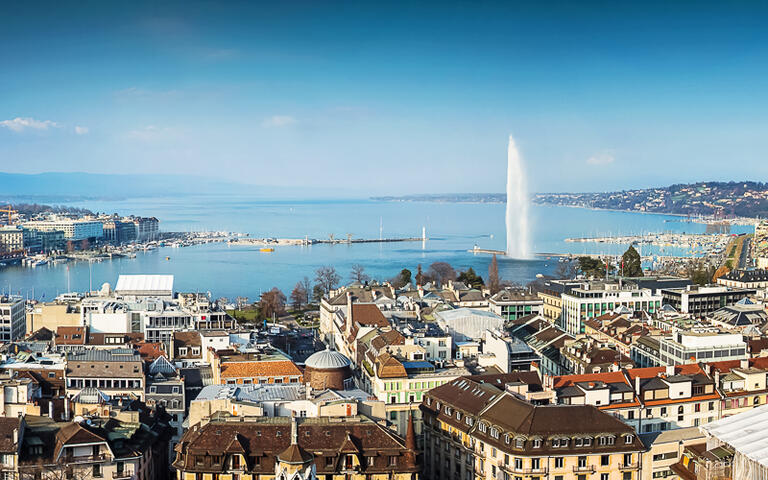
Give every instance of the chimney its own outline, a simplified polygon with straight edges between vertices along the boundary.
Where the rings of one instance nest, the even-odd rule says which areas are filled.
[[[675,374],[675,366],[673,365],[669,365],[665,367],[665,374],[668,376],[674,376]]]
[[[295,412],[292,412],[291,419],[291,444],[296,445],[298,445],[298,428],[297,419],[295,415]]]
[[[18,428],[14,428],[13,431],[13,441],[14,445],[18,445],[19,437],[19,430]]]
[[[749,367],[749,360],[747,359],[744,359],[740,360],[740,368],[743,369],[748,369]]]
[[[51,401],[50,399],[48,403],[49,417],[50,419],[54,420],[54,407],[52,399]]]
[[[347,305],[346,332],[345,332],[348,337],[351,333],[351,329],[353,318],[352,305],[353,307],[352,293],[348,291],[347,294]]]
[[[635,377],[635,393],[638,395],[640,395],[640,384],[641,380],[639,376]]]

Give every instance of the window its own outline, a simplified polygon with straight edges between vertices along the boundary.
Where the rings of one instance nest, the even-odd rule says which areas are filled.
[[[661,407],[660,411],[660,415],[662,416],[666,416],[667,414],[667,408],[665,407]]]
[[[519,438],[515,440],[515,447],[519,449],[525,448],[524,447],[524,443],[525,443],[524,439],[520,438]]]
[[[103,476],[101,466],[101,464],[95,464],[93,465],[93,469],[92,476],[95,478],[99,478]]]
[[[587,465],[587,457],[585,456],[579,456],[578,459],[578,467],[581,468],[585,468]]]
[[[523,462],[522,458],[515,458],[514,465],[514,466],[516,470],[521,470],[523,467]]]
[[[609,474],[607,473],[602,473],[600,477],[601,480],[609,480]]]
[[[541,446],[541,439],[534,439],[533,442],[533,448],[540,448]]]
[[[490,435],[494,438],[498,439],[499,437],[499,431],[495,427],[491,427],[490,431]]]
[[[626,435],[625,438],[625,444],[632,444],[634,439],[633,435]]]
[[[487,428],[486,424],[481,422],[479,425],[479,430],[484,433],[485,433]]]
[[[601,458],[601,466],[608,466],[610,463],[610,455],[602,455]]]
[[[564,462],[564,461],[563,457],[556,457],[555,456],[554,461],[555,468],[563,468]]]

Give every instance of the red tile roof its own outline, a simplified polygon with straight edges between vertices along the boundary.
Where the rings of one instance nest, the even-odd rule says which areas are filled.
[[[649,367],[645,368],[638,368],[628,369],[627,373],[632,381],[637,377],[642,378],[649,378],[656,377],[666,372],[666,367]],[[679,365],[675,366],[675,375],[686,375],[705,374],[700,365],[696,363],[692,364]]]
[[[221,366],[221,378],[247,378],[270,377],[299,376],[303,374],[296,364],[288,360],[268,361],[236,362],[224,362]]]
[[[87,336],[86,333],[86,327],[82,326],[59,326],[56,331],[55,342],[58,345],[85,345]]]
[[[588,374],[559,376],[553,377],[553,388],[559,388],[573,385],[576,383],[580,382],[601,381],[607,384],[610,383],[623,383],[628,384],[622,371],[617,372],[608,372]]]

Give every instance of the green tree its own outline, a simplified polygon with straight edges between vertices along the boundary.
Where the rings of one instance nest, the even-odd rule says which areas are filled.
[[[497,258],[495,253],[492,258],[491,262],[489,266],[488,277],[488,286],[490,290],[492,296],[500,290],[500,279],[499,275]]]
[[[622,257],[622,276],[629,277],[641,277],[643,274],[640,255],[634,247],[631,244]]]
[[[605,278],[606,272],[606,265],[601,260],[586,256],[578,257],[578,265],[579,269],[585,276],[593,278]]]
[[[484,286],[484,282],[482,278],[476,274],[471,266],[467,271],[460,272],[457,278],[457,280],[464,283],[472,288],[479,288]]]
[[[411,282],[412,275],[411,271],[407,269],[403,269],[395,278],[391,280],[393,286],[398,289],[403,287],[407,284]]]

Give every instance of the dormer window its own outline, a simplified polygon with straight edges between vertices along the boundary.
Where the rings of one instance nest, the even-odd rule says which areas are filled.
[[[511,438],[509,434],[505,434],[504,437],[505,444],[510,444]]]
[[[523,449],[525,444],[525,440],[522,438],[517,438],[515,441],[515,448],[519,449]]]
[[[494,438],[498,439],[499,437],[499,432],[497,428],[493,427],[491,427],[490,431],[490,435]]]
[[[456,414],[456,416],[457,420],[461,420],[461,412],[457,411]]]
[[[486,424],[481,422],[479,425],[479,430],[484,433],[485,433],[487,428]]]
[[[632,444],[634,439],[634,436],[632,435],[626,435],[625,438],[625,444]]]
[[[179,355],[181,356],[185,356],[187,355],[188,351],[187,347],[180,347],[179,350]]]
[[[533,442],[533,448],[541,448],[541,443],[542,443],[541,439],[534,439]]]
[[[452,409],[448,406],[446,406],[445,409],[445,413],[450,416],[452,413]]]

